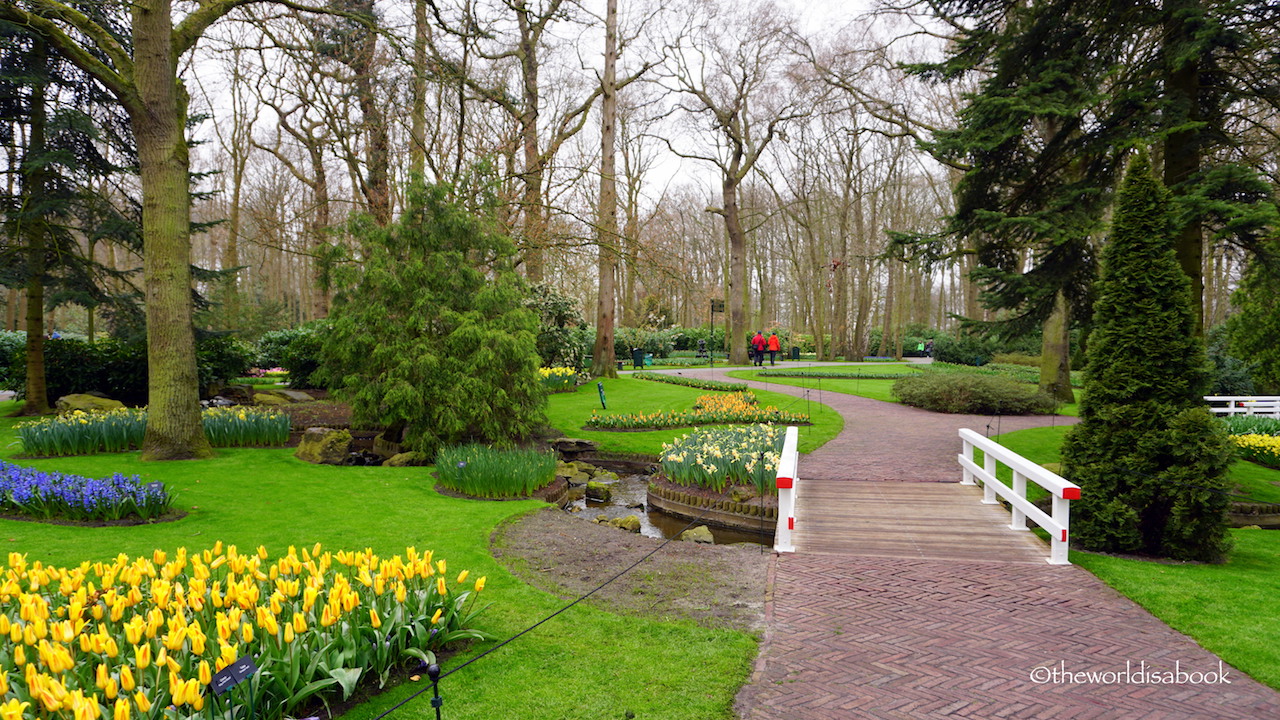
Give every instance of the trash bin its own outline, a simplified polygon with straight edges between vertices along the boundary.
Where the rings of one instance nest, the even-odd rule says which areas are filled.
[[[799,360],[800,352],[800,348],[797,346],[792,346],[790,350],[790,358],[793,360]]]
[[[652,353],[646,353],[644,356],[644,366],[652,366],[654,363],[654,357]]]
[[[632,348],[632,361],[634,369],[643,369],[644,363],[644,356],[645,354],[642,348]]]
[[[625,360],[619,359],[617,361],[616,359],[617,366],[617,370],[624,370]]]

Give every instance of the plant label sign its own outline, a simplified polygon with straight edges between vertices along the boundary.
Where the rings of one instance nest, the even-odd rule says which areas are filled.
[[[251,655],[241,657],[213,676],[210,685],[216,695],[221,695],[255,673],[258,669]]]

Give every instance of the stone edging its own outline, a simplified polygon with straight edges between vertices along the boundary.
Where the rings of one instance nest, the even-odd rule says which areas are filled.
[[[772,534],[777,520],[777,509],[726,500],[712,499],[665,488],[649,483],[646,500],[649,505],[670,514],[690,520],[696,519],[705,524],[759,533],[763,527],[766,534]]]

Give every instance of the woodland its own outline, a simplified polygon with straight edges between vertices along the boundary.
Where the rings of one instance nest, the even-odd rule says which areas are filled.
[[[0,254],[4,329],[27,333],[28,381],[46,335],[146,336],[152,417],[144,456],[157,459],[206,455],[196,413],[195,334],[228,332],[246,340],[329,316],[345,268],[373,258],[368,227],[389,227],[411,211],[412,185],[419,180],[514,242],[511,266],[528,283],[570,298],[595,337],[594,371],[611,374],[615,328],[722,325],[729,361],[745,362],[747,336],[771,327],[809,336],[816,359],[902,356],[907,334],[976,333],[1020,342],[1042,356],[1041,385],[1065,387],[1091,323],[1094,281],[1121,173],[1133,150],[1148,150],[1172,201],[1178,261],[1191,282],[1198,335],[1236,319],[1236,354],[1263,357],[1275,312],[1276,187],[1280,184],[1280,8],[1268,2],[1202,0],[1022,3],[939,0],[892,4],[629,0],[183,1],[96,2],[0,0],[0,63],[5,227]]]

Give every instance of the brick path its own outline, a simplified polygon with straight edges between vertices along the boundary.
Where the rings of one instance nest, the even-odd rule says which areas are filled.
[[[954,718],[1075,718],[1200,720],[1280,718],[1280,694],[1249,679],[1080,568],[1009,562],[1014,557],[975,561],[970,547],[963,560],[872,556],[873,547],[860,554],[799,553],[775,557],[770,573],[767,630],[752,680],[739,694],[735,708],[743,720],[808,720]],[[996,433],[1071,419],[949,416],[828,392],[821,401],[845,416],[844,432],[800,463],[800,493],[805,479],[957,482],[958,427]],[[1133,679],[1145,661],[1148,671],[1217,673],[1221,667],[1230,683],[1181,684],[1090,682],[1086,676],[1062,678],[1061,673],[1121,673],[1129,665]],[[804,389],[770,384],[766,389],[803,397]],[[685,371],[681,374],[725,378],[722,371]]]

